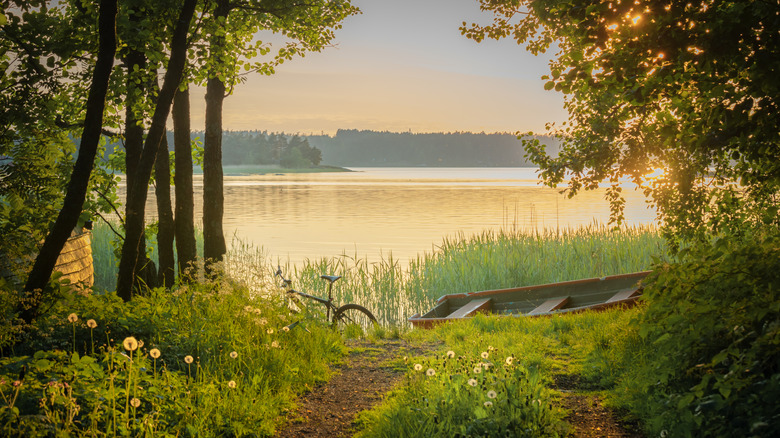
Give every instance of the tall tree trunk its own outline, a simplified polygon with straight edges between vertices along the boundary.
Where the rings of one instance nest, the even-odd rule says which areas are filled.
[[[165,133],[165,126],[171,107],[174,95],[179,85],[185,65],[187,48],[187,35],[194,13],[197,0],[185,0],[178,18],[171,42],[171,54],[163,84],[158,96],[151,124],[144,146],[138,168],[137,178],[133,185],[128,187],[130,195],[127,206],[126,235],[121,254],[117,284],[117,295],[126,301],[132,299],[132,288],[133,274],[138,256],[138,245],[143,234],[144,226],[144,212],[149,182],[161,139]]]
[[[226,89],[225,85],[214,72],[210,72],[206,90],[205,130],[204,149],[203,229],[204,237],[204,258],[206,263],[207,273],[216,274],[213,269],[216,263],[223,261],[226,251],[226,247],[222,225],[224,205],[223,187],[222,152],[222,109]],[[218,34],[213,36],[210,42],[210,57],[214,58],[219,56],[225,49],[225,40],[223,35]],[[228,0],[218,0],[214,15],[216,20],[227,18],[230,8]]]
[[[208,273],[214,273],[215,263],[223,261],[226,250],[226,245],[222,225],[224,205],[223,186],[222,152],[221,148],[222,138],[222,106],[225,94],[225,87],[223,82],[216,78],[210,78],[207,83],[206,100],[206,125],[204,145],[203,180],[203,218],[204,256]]]
[[[157,156],[155,162],[155,171],[156,183],[155,190],[159,222],[158,226],[157,239],[159,259],[158,284],[169,288],[173,285],[175,278],[175,262],[173,246],[174,242],[174,220],[173,216],[170,189],[170,162],[168,148],[167,136],[163,135],[159,145]]]
[[[126,87],[127,91],[125,121],[125,152],[126,184],[128,188],[125,205],[129,205],[130,197],[129,189],[135,182],[144,142],[143,134],[144,129],[140,119],[135,112],[135,108],[148,89],[148,82],[137,76],[146,70],[146,58],[143,52],[131,48],[125,58],[125,66],[127,70],[127,76]],[[141,237],[138,248],[140,263],[136,263],[134,283],[134,287],[139,288],[143,286],[154,287],[157,283],[156,269],[153,262],[146,255],[146,245],[145,236]],[[142,17],[134,13],[130,18],[136,21],[140,21]]]
[[[116,51],[116,31],[115,26],[117,11],[117,0],[101,0],[98,25],[99,41],[98,53],[87,101],[85,118],[78,156],[73,169],[65,197],[63,206],[36,259],[25,286],[25,292],[29,295],[38,290],[42,291],[41,299],[50,299],[53,292],[45,289],[60,253],[75,226],[82,211],[102,129],[103,116],[110,75],[112,70]],[[29,323],[38,315],[40,301],[34,299],[19,308],[21,318]]]
[[[174,182],[175,186],[175,240],[178,259],[179,280],[184,280],[188,277],[187,270],[194,263],[197,253],[194,224],[193,167],[191,146],[190,107],[189,88],[184,90],[178,90],[174,98],[173,111],[175,162]]]

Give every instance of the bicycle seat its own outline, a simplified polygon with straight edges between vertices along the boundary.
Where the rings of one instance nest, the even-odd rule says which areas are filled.
[[[329,281],[331,284],[341,278],[341,276],[322,275],[320,278]]]

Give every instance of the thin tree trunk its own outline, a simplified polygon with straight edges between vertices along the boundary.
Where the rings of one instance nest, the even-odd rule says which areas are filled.
[[[168,153],[168,146],[167,137],[163,135],[159,146],[155,164],[156,185],[155,190],[159,222],[158,226],[157,239],[159,259],[158,284],[170,288],[174,283],[175,278],[174,237],[174,221],[170,191],[170,161]]]
[[[146,68],[146,58],[142,51],[131,49],[125,59],[125,66],[127,70],[127,77],[126,86],[127,90],[125,122],[125,152],[126,186],[131,188],[135,181],[143,147],[143,126],[134,109],[147,90],[147,83],[142,80],[137,82],[138,76],[134,71],[143,72]],[[139,289],[143,286],[154,287],[158,284],[155,264],[146,255],[146,243],[144,234],[141,239],[138,246],[138,256],[139,260],[136,264],[134,280],[134,286]],[[125,206],[129,205],[131,191],[127,190]],[[131,20],[140,21],[142,17],[136,14],[131,16]]]
[[[203,222],[204,244],[204,257],[206,264],[207,274],[219,274],[212,269],[225,258],[226,248],[222,224],[224,207],[222,157],[222,111],[226,88],[224,83],[215,75],[207,80],[206,99],[204,151],[204,193]],[[218,57],[221,52],[225,50],[225,40],[223,35],[218,34],[213,36],[210,42],[210,57]],[[228,17],[230,7],[228,0],[217,0],[214,16],[217,20]]]
[[[100,5],[98,28],[99,38],[99,49],[86,106],[86,111],[78,157],[74,165],[62,208],[35,261],[25,287],[25,292],[29,295],[38,290],[42,290],[40,300],[22,301],[26,303],[20,310],[20,318],[29,323],[37,316],[41,299],[52,299],[53,291],[45,289],[60,253],[75,226],[82,211],[102,129],[103,116],[110,75],[112,71],[116,49],[116,33],[115,26],[117,11],[117,0],[101,0]]]
[[[222,138],[222,109],[225,93],[225,87],[223,82],[216,78],[210,78],[207,83],[206,100],[206,126],[204,143],[203,184],[203,224],[204,246],[204,258],[206,262],[207,273],[214,274],[215,263],[223,261],[226,251],[226,245],[222,225],[224,204],[223,187],[222,152],[221,148]]]
[[[190,277],[187,271],[193,264],[197,256],[194,222],[193,167],[191,147],[191,141],[189,89],[178,90],[174,98],[173,111],[175,162],[174,182],[175,186],[175,240],[178,262],[179,280],[185,280]]]
[[[138,256],[138,245],[143,234],[144,226],[144,213],[148,187],[149,182],[161,139],[165,133],[165,126],[171,107],[174,95],[179,85],[185,65],[187,48],[187,35],[197,2],[196,0],[185,0],[176,25],[171,43],[171,54],[163,84],[159,93],[151,125],[144,146],[138,168],[137,178],[133,185],[127,188],[130,194],[127,207],[126,230],[126,237],[122,247],[117,284],[117,295],[126,301],[132,299],[132,288],[133,274]]]

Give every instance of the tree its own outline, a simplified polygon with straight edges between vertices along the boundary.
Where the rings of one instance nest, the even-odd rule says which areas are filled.
[[[175,241],[178,260],[178,270],[180,278],[197,258],[197,253],[194,226],[194,197],[192,188],[193,178],[193,165],[191,152],[190,123],[190,115],[189,88],[180,89],[175,93],[172,114],[174,130],[174,149],[175,171],[174,177],[175,197]]]
[[[133,281],[136,264],[139,256],[139,247],[144,231],[144,215],[148,186],[160,143],[165,133],[165,124],[170,113],[174,95],[179,87],[186,62],[188,46],[187,38],[197,3],[197,0],[185,0],[179,12],[170,42],[170,55],[163,83],[157,97],[153,115],[140,157],[135,182],[128,189],[128,196],[125,239],[122,246],[117,283],[117,295],[128,301],[132,296]]]
[[[99,35],[99,47],[86,107],[86,113],[79,151],[67,189],[63,205],[35,261],[25,286],[25,292],[32,293],[46,287],[58,257],[67,239],[78,222],[85,200],[90,177],[103,125],[103,115],[109,80],[113,65],[116,48],[115,23],[117,11],[117,0],[102,0],[100,5],[98,31]],[[29,323],[38,314],[38,303],[34,303],[22,310],[21,317]]]
[[[201,70],[201,81],[206,83],[206,126],[204,142],[204,209],[203,213],[204,241],[204,257],[209,264],[222,261],[226,248],[222,226],[223,207],[222,142],[222,105],[225,97],[241,79],[240,70],[272,74],[275,66],[298,55],[302,56],[308,51],[321,51],[332,39],[334,29],[339,28],[341,20],[358,11],[348,0],[313,0],[306,2],[295,0],[282,0],[266,1],[248,0],[232,2],[225,0],[217,0],[203,32],[211,36],[208,40],[208,56]],[[262,30],[284,35],[289,40],[269,59],[251,60],[259,55],[266,55],[271,50],[260,41],[252,39]]]
[[[551,64],[545,88],[564,92],[570,117],[568,124],[550,127],[564,141],[558,157],[550,157],[539,144],[530,145],[530,158],[541,167],[541,176],[546,183],[554,186],[568,178],[569,195],[596,187],[601,180],[611,183],[606,195],[613,206],[613,219],[618,222],[622,219],[621,179],[628,178],[641,186],[657,208],[667,235],[675,239],[736,230],[747,225],[778,225],[778,190],[780,186],[780,131],[776,128],[780,91],[780,21],[777,16],[780,4],[774,0],[644,0],[630,1],[480,0],[481,8],[495,13],[492,25],[462,24],[462,33],[475,40],[511,37],[535,54],[556,46],[558,51]],[[660,168],[665,172],[652,180],[648,174]]]

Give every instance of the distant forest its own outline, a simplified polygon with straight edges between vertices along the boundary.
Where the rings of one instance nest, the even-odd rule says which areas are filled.
[[[305,168],[316,167],[321,164],[344,167],[520,167],[534,166],[525,159],[522,143],[515,135],[506,133],[473,133],[467,132],[418,134],[363,130],[338,130],[335,136],[323,135],[304,136],[262,131],[224,131],[223,136],[223,165],[275,165],[285,168]],[[549,136],[536,136],[547,148],[550,153],[557,154],[559,141]],[[168,132],[168,148],[173,151],[173,133]],[[193,140],[203,139],[203,132],[192,132]],[[114,145],[110,145],[106,154],[112,152]]]
[[[311,135],[307,137],[311,145],[321,150],[323,163],[339,166],[370,167],[414,167],[418,166],[441,167],[517,167],[534,166],[524,158],[524,150],[521,142],[515,135],[507,133],[494,133],[490,134],[465,132],[443,133],[406,133],[382,132],[366,130],[338,130],[335,136],[321,135]],[[557,154],[558,143],[553,137],[539,136],[540,141],[548,146],[548,151]]]

